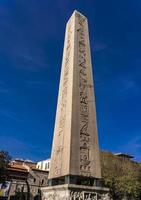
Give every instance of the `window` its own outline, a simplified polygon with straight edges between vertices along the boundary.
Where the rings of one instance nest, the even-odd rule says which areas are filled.
[[[41,171],[43,168],[43,162],[41,162]]]
[[[45,166],[45,170],[47,170],[47,169],[48,165],[47,167],[48,163],[46,163]]]

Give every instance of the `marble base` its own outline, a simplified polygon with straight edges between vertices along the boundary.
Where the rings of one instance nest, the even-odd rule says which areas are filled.
[[[102,187],[88,186],[83,186],[71,184],[66,184],[64,185],[50,186],[42,188],[42,200],[110,200],[109,195],[109,189],[107,188]]]

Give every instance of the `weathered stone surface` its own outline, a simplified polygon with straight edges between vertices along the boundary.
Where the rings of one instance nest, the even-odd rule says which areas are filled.
[[[49,175],[49,179],[52,179],[68,175],[74,175],[101,178],[101,173],[99,151],[97,130],[95,102],[91,60],[90,51],[89,39],[88,26],[87,19],[83,15],[76,11],[75,10],[67,24],[66,31],[64,49],[60,82],[57,109],[53,143],[51,161],[51,165]]]
[[[45,200],[110,200],[108,193],[108,192],[107,188],[95,187],[91,187],[71,185],[59,185],[61,186],[56,186],[44,188],[42,190],[42,199]]]

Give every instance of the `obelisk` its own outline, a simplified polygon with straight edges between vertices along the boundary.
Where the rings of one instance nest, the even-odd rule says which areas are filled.
[[[75,185],[75,189],[78,191],[78,186],[82,187],[79,191],[84,193],[83,188],[84,186],[90,187],[91,193],[95,191],[93,187],[97,187],[101,178],[100,156],[99,151],[97,127],[96,116],[96,111],[93,79],[92,72],[92,68],[90,50],[88,26],[87,18],[75,10],[68,22],[66,28],[62,66],[59,89],[58,100],[55,124],[50,168],[49,175],[50,195],[55,187],[60,188],[63,183],[68,185],[65,190],[70,192],[63,192],[62,195],[66,195],[68,199],[70,194],[74,190],[70,189],[71,185]],[[65,189],[61,189],[62,192]],[[61,200],[61,197],[57,198]]]

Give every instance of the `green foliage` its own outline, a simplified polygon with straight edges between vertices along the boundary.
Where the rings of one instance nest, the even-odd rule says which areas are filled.
[[[4,151],[0,151],[0,183],[4,183],[6,180],[6,170],[11,159],[11,156],[7,153],[9,152]]]
[[[121,199],[125,196],[129,198],[130,199],[139,197],[141,189],[141,168],[139,164],[131,161],[127,159],[120,158],[116,156],[115,156],[111,153],[106,152],[102,152],[101,155],[102,175],[105,186],[109,187],[110,191],[110,194],[113,199]]]

